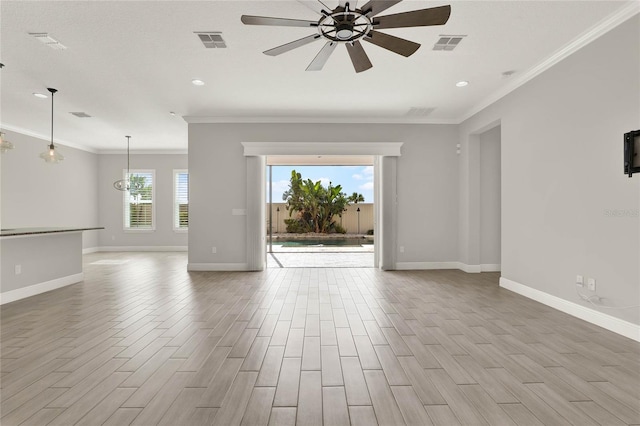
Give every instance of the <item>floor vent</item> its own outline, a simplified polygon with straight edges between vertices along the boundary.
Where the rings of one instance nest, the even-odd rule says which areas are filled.
[[[223,38],[221,32],[195,32],[206,48],[226,48],[227,46]]]
[[[461,40],[467,35],[440,35],[440,37],[436,44],[434,45],[433,50],[441,50],[450,51],[457,47]]]

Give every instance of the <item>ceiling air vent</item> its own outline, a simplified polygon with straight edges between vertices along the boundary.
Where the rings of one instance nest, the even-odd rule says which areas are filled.
[[[84,112],[71,112],[69,113],[77,117],[82,118],[89,118],[93,117],[89,115]]]
[[[195,32],[206,48],[225,48],[227,47],[221,32]]]
[[[428,115],[432,113],[436,108],[434,107],[413,107],[409,109],[409,110],[406,114],[406,116],[411,117],[423,117]]]
[[[63,45],[58,41],[46,33],[28,33],[30,35],[38,40],[44,44],[55,50],[64,50],[68,48]]]
[[[454,49],[466,35],[440,35],[440,38],[436,44],[434,45],[433,50],[441,50],[450,51]]]

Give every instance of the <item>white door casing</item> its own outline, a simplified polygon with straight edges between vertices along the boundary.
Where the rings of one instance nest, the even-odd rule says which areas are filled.
[[[374,247],[374,266],[386,270],[395,270],[397,228],[396,224],[397,190],[396,185],[397,159],[401,154],[402,143],[395,142],[357,143],[350,142],[336,143],[282,142],[243,142],[244,154],[247,158],[247,260],[248,270],[258,271],[266,268],[266,215],[265,185],[266,155],[343,155],[374,155],[374,182],[376,201],[376,214],[374,232],[377,241]]]

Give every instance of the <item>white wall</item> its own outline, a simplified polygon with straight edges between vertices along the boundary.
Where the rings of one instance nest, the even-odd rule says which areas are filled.
[[[98,185],[99,221],[106,229],[99,232],[99,246],[104,249],[111,250],[119,248],[137,249],[186,248],[188,237],[187,232],[173,231],[173,169],[187,169],[187,154],[131,154],[131,169],[155,169],[155,231],[124,231],[123,222],[124,218],[123,209],[123,192],[116,190],[113,186],[113,182],[123,178],[123,172],[126,168],[127,160],[126,155],[118,154],[100,154],[98,164]]]
[[[189,263],[242,264],[246,262],[246,216],[231,216],[232,208],[246,208],[246,163],[241,142],[404,142],[397,166],[398,204],[397,246],[405,246],[405,252],[397,254],[397,262],[445,262],[457,260],[457,214],[458,168],[455,146],[457,142],[457,128],[451,125],[297,124],[189,124],[190,213],[189,250]],[[211,248],[215,246],[218,251],[214,255]]]
[[[496,122],[501,123],[502,161],[502,277],[535,290],[577,304],[584,304],[576,295],[575,274],[597,278],[597,293],[613,305],[637,305],[640,300],[640,222],[637,213],[640,202],[640,177],[628,178],[622,172],[622,133],[640,127],[640,50],[638,44],[640,33],[640,16],[636,16],[591,43],[460,125],[460,140],[463,152],[461,178],[469,173],[477,133]],[[471,247],[476,236],[467,213],[478,209],[470,180],[462,178],[460,188],[461,202],[468,203],[461,215],[460,230]],[[602,310],[608,314],[636,324],[640,323],[639,309]],[[627,215],[613,216],[606,213],[611,210],[628,211]]]
[[[480,240],[480,265],[500,265],[501,223],[501,201],[500,197],[501,187],[500,140],[500,126],[497,126],[479,135],[480,148],[479,152],[480,182],[480,230],[479,234]]]
[[[48,142],[40,139],[7,130],[6,139],[13,143],[16,148],[1,155],[1,208],[2,228],[41,227],[94,227],[102,225],[98,219],[98,185],[96,171],[98,167],[98,155],[61,145],[55,145],[66,158],[60,164],[46,164],[38,155],[48,147]],[[98,244],[98,231],[84,231],[83,236],[83,248],[95,248]]]

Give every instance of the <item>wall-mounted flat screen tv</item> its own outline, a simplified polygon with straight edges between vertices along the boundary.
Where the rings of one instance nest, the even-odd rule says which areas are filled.
[[[636,130],[624,134],[624,173],[631,177],[632,177],[633,173],[640,173],[640,130]]]

